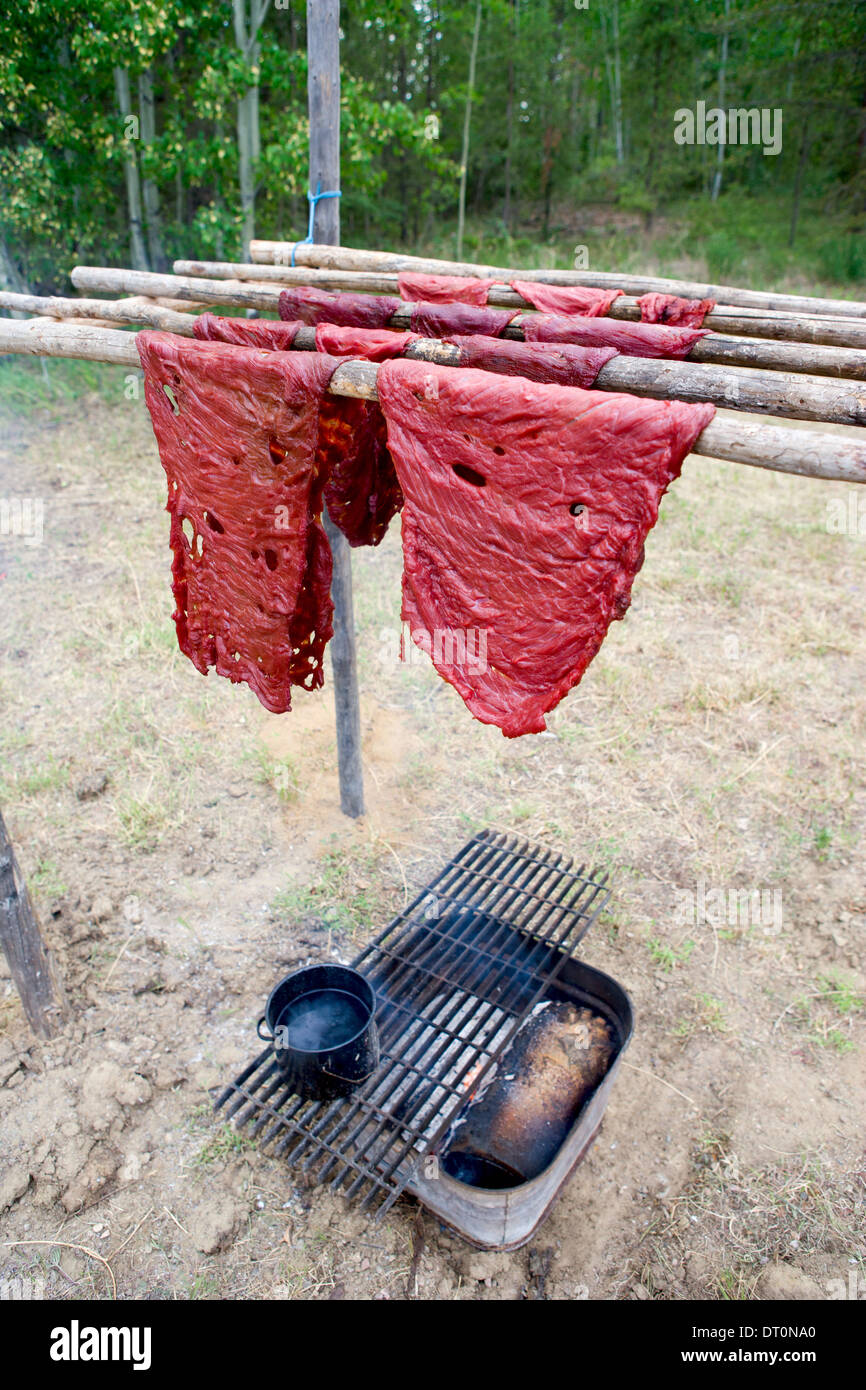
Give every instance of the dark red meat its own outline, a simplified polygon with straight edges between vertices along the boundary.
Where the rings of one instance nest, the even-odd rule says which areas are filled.
[[[429,338],[446,337],[452,334],[465,334],[498,337],[519,311],[450,303],[441,305],[419,303],[412,306],[410,325],[413,332]]]
[[[404,307],[398,298],[351,293],[332,293],[304,287],[283,290],[279,298],[279,313],[282,320],[298,320],[309,325],[328,323],[350,327],[381,328],[387,326],[394,313]]]
[[[511,287],[538,310],[548,313],[596,317],[606,315],[613,301],[623,293],[619,290],[606,290],[593,288],[549,285],[532,281],[511,280]]]
[[[452,335],[446,341],[461,347],[461,366],[474,368],[509,376],[520,376],[532,380],[587,388],[593,384],[603,365],[618,354],[615,348],[585,348],[568,344],[544,344],[474,336]]]
[[[469,277],[431,275],[420,273],[401,273],[398,277],[399,292],[402,300],[438,303],[460,303],[482,306],[486,305],[488,293],[493,281],[485,279]]]
[[[527,341],[572,343],[587,347],[612,346],[625,355],[652,358],[684,358],[698,340],[706,335],[706,330],[671,327],[606,319],[557,316],[538,314],[525,316],[520,323]]]
[[[204,313],[195,320],[193,331],[195,338],[202,340],[217,341],[243,346],[252,346],[274,350],[289,350],[302,323],[225,317]]]
[[[381,408],[377,403],[346,397],[328,396],[322,402],[317,458],[326,481],[324,495],[329,515],[353,547],[379,544],[391,520],[403,505],[403,497],[388,448],[386,427]]]
[[[388,424],[389,443],[406,500],[403,515],[403,615],[417,644],[431,653],[437,671],[457,689],[475,717],[513,736],[545,729],[544,715],[580,680],[613,619],[624,616],[634,576],[642,562],[645,537],[657,518],[659,501],[696,438],[715,413],[713,406],[654,401],[543,384],[403,359],[385,363],[379,368],[378,391]]]
[[[320,400],[338,363],[325,355],[275,352],[212,342],[197,342],[167,334],[140,331],[137,342],[145,379],[146,400],[169,485],[168,503],[176,629],[181,649],[204,675],[211,666],[234,682],[247,682],[267,709],[278,713],[289,709],[292,684],[314,689],[322,684],[324,647],[332,634],[331,551],[320,523],[322,480],[316,460]]]
[[[410,343],[416,340],[416,334],[387,330],[346,328],[324,323],[316,326],[316,349],[338,357],[353,357],[376,361],[381,361],[403,354]]]
[[[702,326],[705,315],[715,308],[716,301],[712,299],[689,299],[661,293],[648,293],[638,299],[642,322],[656,323],[697,328]]]

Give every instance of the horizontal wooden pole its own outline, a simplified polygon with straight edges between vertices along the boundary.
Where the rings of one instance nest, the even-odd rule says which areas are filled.
[[[858,358],[824,358],[827,374],[844,375],[866,375],[866,322],[836,317],[824,317],[719,305],[705,317],[704,326],[714,334],[742,335],[863,350]],[[264,264],[177,260],[172,267],[176,275],[277,283],[284,287],[309,285],[325,290],[391,295],[398,293],[398,276],[394,274],[308,268]],[[492,306],[531,309],[531,305],[506,283],[492,285],[486,301]],[[641,321],[640,307],[636,299],[623,294],[609,307],[605,317],[629,321]],[[821,371],[820,367],[807,365],[800,370]],[[796,370],[785,362],[784,370]]]
[[[859,301],[748,290],[744,288],[698,281],[679,280],[614,272],[594,272],[587,270],[522,270],[481,264],[420,257],[405,254],[299,243],[253,240],[249,247],[252,262],[289,265],[294,249],[296,265],[324,268],[395,273],[410,271],[435,274],[480,276],[508,282],[515,277],[544,283],[620,289],[628,294],[639,295],[650,292],[668,293],[688,298],[712,298],[721,304],[780,310],[792,313],[827,314],[866,318],[866,303]]]
[[[786,377],[775,371],[723,366],[687,361],[628,357],[621,354],[604,366],[595,383],[598,389],[622,391],[660,399],[674,398],[691,402],[704,401],[741,411],[836,424],[866,425],[866,386],[856,380],[832,380],[802,375]],[[72,280],[95,281],[95,289],[119,279],[125,288],[138,281],[149,272],[104,271],[92,268],[75,268]],[[202,286],[211,282],[155,275],[154,280],[176,279],[179,293],[203,294]],[[392,324],[408,323],[409,305],[391,320]],[[94,306],[93,312],[99,312],[106,301],[77,301]],[[266,287],[269,295],[280,294],[274,287]],[[191,322],[180,330],[189,335]],[[213,283],[226,287],[234,283],[226,281]]]
[[[803,373],[841,377],[851,381],[866,378],[866,354],[844,349],[774,342],[748,338],[729,338],[714,333],[696,343],[689,356],[689,361],[756,368],[770,372]],[[111,293],[158,295],[172,294],[181,298],[210,299],[212,303],[278,311],[281,288],[276,285],[229,279],[214,279],[97,267],[77,266],[72,273],[73,284],[79,289]],[[413,305],[407,303],[391,319],[394,328],[408,328]],[[522,339],[521,315],[506,330],[506,336]],[[822,414],[803,416],[793,418],[839,419],[835,416]],[[845,415],[844,422],[861,423]]]
[[[693,447],[693,453],[782,472],[855,483],[866,483],[866,440],[858,433],[829,433],[768,424],[756,419],[740,418],[732,421],[715,419],[705,428]],[[96,328],[84,322],[0,320],[0,352],[96,360],[134,368],[140,365],[134,335],[115,329]],[[348,360],[335,371],[328,388],[336,394],[371,400],[377,399],[377,364]],[[442,351],[453,354],[455,350],[444,344],[432,341],[414,347],[414,355],[428,357]],[[313,341],[313,330],[301,330]]]

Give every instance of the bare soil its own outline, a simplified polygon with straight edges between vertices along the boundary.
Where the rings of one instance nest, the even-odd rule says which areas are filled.
[[[866,536],[828,530],[826,505],[851,489],[693,458],[665,501],[626,620],[616,625],[581,685],[550,718],[548,734],[511,741],[476,723],[421,655],[399,664],[400,529],[355,561],[368,814],[353,824],[339,814],[331,691],[299,696],[291,715],[269,716],[248,690],[200,676],[175,649],[163,478],[142,400],[125,400],[123,374],[106,369],[102,393],[4,418],[0,495],[44,498],[43,544],[0,536],[0,800],[68,992],[73,1018],[53,1043],[33,1041],[8,974],[0,979],[0,1279],[39,1277],[51,1298],[119,1298],[652,1299],[866,1296],[864,998],[866,774]],[[212,1099],[258,1047],[253,1028],[270,985],[289,968],[328,956],[346,960],[482,824],[512,830],[614,871],[613,902],[583,947],[587,960],[619,979],[634,999],[636,1030],[598,1139],[532,1243],[514,1254],[478,1253],[405,1201],[374,1228],[340,1198],[300,1185],[289,1170],[212,1115]],[[759,918],[744,899],[722,918],[687,919],[698,890],[764,890],[781,915]]]

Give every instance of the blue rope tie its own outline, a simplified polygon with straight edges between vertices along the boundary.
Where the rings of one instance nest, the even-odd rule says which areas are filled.
[[[307,196],[309,204],[309,213],[308,234],[303,240],[296,242],[293,246],[290,264],[295,267],[295,255],[297,246],[312,243],[314,239],[314,228],[317,205],[323,199],[335,197],[339,198],[343,195],[340,190],[321,192],[321,182],[319,181],[315,195],[308,191]]]

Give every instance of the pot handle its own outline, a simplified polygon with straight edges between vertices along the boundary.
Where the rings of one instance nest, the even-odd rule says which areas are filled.
[[[257,1035],[264,1041],[273,1042],[274,1040],[273,1034],[264,1032],[261,1030],[267,1021],[266,1016],[262,1016],[258,1021],[256,1027]]]

